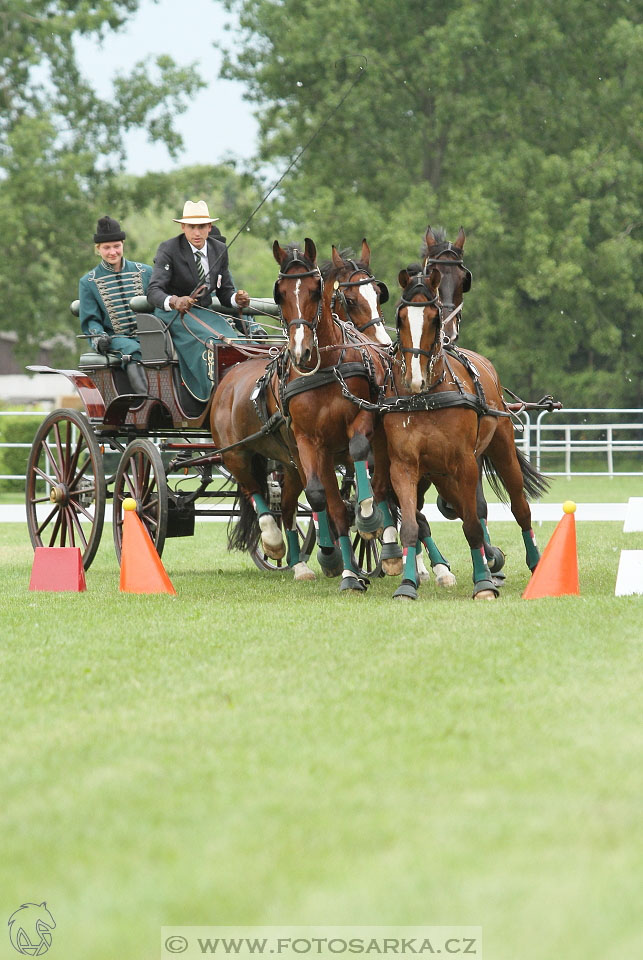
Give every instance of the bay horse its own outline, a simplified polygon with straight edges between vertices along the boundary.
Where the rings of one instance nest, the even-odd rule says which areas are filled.
[[[351,464],[355,471],[357,506],[355,524],[361,536],[374,537],[389,528],[396,532],[388,506],[389,478],[385,438],[376,414],[360,408],[344,396],[337,377],[337,370],[351,393],[369,404],[383,383],[389,366],[374,343],[362,334],[341,323],[333,308],[339,290],[375,285],[379,299],[385,292],[365,266],[363,279],[356,280],[360,267],[350,260],[347,264],[333,246],[333,261],[324,278],[317,263],[315,243],[306,237],[303,250],[293,245],[283,247],[275,239],[272,252],[280,270],[272,293],[280,309],[288,344],[287,353],[276,374],[273,390],[279,393],[279,407],[289,422],[296,442],[301,468],[306,479],[305,492],[314,516],[319,546],[318,560],[326,572],[333,573],[341,566],[343,576],[339,590],[366,591],[367,583],[356,565],[349,536],[350,517],[338,486],[335,469],[338,464]],[[392,562],[401,552],[396,543],[384,544]],[[371,453],[374,461],[372,484],[369,469]],[[361,254],[369,259],[364,243]]]
[[[314,580],[315,574],[300,555],[296,523],[297,503],[304,484],[295,438],[278,411],[278,383],[271,381],[277,359],[273,356],[243,361],[227,372],[215,392],[211,410],[210,425],[214,441],[221,448],[235,446],[222,454],[223,463],[241,486],[240,520],[229,539],[231,548],[252,549],[260,537],[263,551],[272,559],[281,560],[286,554],[282,534],[269,508],[266,486],[266,460],[277,460],[283,465],[282,516],[286,532],[288,566],[293,569],[295,580]],[[369,270],[370,250],[364,238],[360,260],[344,260],[334,248],[333,259],[321,267],[322,271],[334,275],[334,305],[340,317],[384,349],[392,345],[379,309],[380,300],[389,297],[385,285],[377,282]],[[388,563],[390,573],[401,572],[401,555],[396,532],[392,526],[394,544],[382,548],[383,564]],[[337,557],[335,563],[321,567],[326,574],[337,572]],[[265,430],[265,423],[271,423],[271,431]]]
[[[496,493],[508,494],[513,514],[522,531],[528,568],[533,571],[540,557],[531,524],[531,513],[526,494],[536,498],[547,489],[547,481],[515,447],[513,428],[496,371],[487,359],[470,351],[466,354],[444,345],[439,293],[442,273],[433,265],[428,271],[412,275],[403,269],[397,277],[403,292],[396,313],[397,340],[385,400],[381,406],[390,459],[391,479],[402,511],[401,538],[404,551],[404,578],[394,597],[417,599],[416,557],[419,531],[417,513],[419,495],[431,482],[462,519],[463,530],[471,550],[475,599],[494,599],[499,595],[485,556],[483,528],[477,513],[478,457]]]
[[[426,231],[421,252],[421,264],[410,264],[406,270],[412,275],[420,272],[428,274],[434,266],[439,269],[441,276],[439,291],[440,307],[444,342],[453,345],[458,341],[463,310],[463,296],[471,289],[472,275],[464,262],[465,231],[461,225],[455,242],[448,241],[444,228],[432,229],[429,224]],[[478,516],[483,526],[485,551],[494,582],[498,587],[504,584],[505,574],[501,572],[505,562],[505,556],[502,550],[492,544],[487,525],[488,509],[482,485],[482,466],[479,462],[479,480],[476,492]],[[457,519],[457,514],[452,505],[438,495],[437,507],[447,519]]]

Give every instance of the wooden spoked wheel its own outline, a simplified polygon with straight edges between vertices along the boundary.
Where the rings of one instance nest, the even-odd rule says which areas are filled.
[[[136,439],[129,444],[123,453],[115,475],[113,499],[113,532],[116,555],[120,562],[123,530],[123,499],[132,497],[137,503],[136,512],[147,530],[158,554],[161,556],[166,538],[168,514],[168,490],[165,469],[158,448],[148,439]]]
[[[37,431],[28,462],[26,480],[26,508],[28,529],[33,547],[77,547],[81,550],[83,566],[88,569],[98,549],[104,521],[106,487],[101,450],[89,423],[84,415],[72,409],[61,409],[47,416]]]

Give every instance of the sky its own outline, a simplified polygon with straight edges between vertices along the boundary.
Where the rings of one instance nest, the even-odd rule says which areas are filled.
[[[230,157],[246,159],[255,154],[258,127],[249,104],[242,100],[243,84],[217,79],[222,56],[211,44],[216,40],[225,40],[226,45],[233,42],[234,33],[224,31],[224,25],[232,21],[221,5],[213,0],[161,0],[142,0],[138,12],[121,31],[110,33],[100,44],[95,40],[80,39],[76,45],[79,67],[101,96],[108,96],[111,90],[111,77],[116,73],[127,73],[134,64],[148,55],[170,54],[179,65],[198,61],[203,79],[209,85],[197,95],[188,110],[176,118],[176,127],[183,133],[184,149],[176,160],[172,160],[164,146],[149,143],[144,133],[133,133],[127,138],[126,172],[138,175],[151,171],[165,171],[195,163],[216,163]]]

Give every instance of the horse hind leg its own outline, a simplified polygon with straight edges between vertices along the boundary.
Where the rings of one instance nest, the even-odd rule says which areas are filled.
[[[416,546],[416,559],[420,583],[430,580],[430,575],[424,563],[422,552],[422,545],[426,548],[429,558],[431,567],[435,576],[437,585],[443,588],[453,588],[456,584],[456,577],[451,571],[449,562],[442,554],[432,537],[430,525],[422,512],[418,510],[416,514],[416,519],[418,524],[419,536]]]
[[[526,492],[535,497],[541,495],[547,488],[548,482],[529,462],[518,450],[512,436],[509,440],[497,432],[483,458],[485,471],[492,486],[499,495],[503,495],[498,486],[498,478],[509,496],[511,510],[521,530],[526,552],[526,564],[532,572],[539,561],[540,555],[532,525],[530,507],[526,496]]]

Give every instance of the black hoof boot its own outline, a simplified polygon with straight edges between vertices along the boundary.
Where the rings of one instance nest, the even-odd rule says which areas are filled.
[[[393,598],[404,598],[414,600],[416,600],[418,596],[417,589],[414,583],[410,580],[404,579],[396,591],[393,595]]]
[[[347,576],[344,576],[340,585],[340,591],[350,591],[360,593],[364,593],[367,589],[368,581],[355,575],[351,575]]]
[[[450,504],[440,496],[438,496],[436,502],[437,507],[444,517],[451,520],[458,519],[458,515],[451,504]]]
[[[317,552],[317,560],[325,576],[331,578],[339,576],[343,570],[343,562],[340,550],[336,548],[328,552],[324,552],[320,547]]]
[[[373,539],[383,530],[384,520],[381,509],[376,505],[369,517],[364,517],[359,506],[358,507],[355,520],[355,525],[361,536],[365,539]]]

